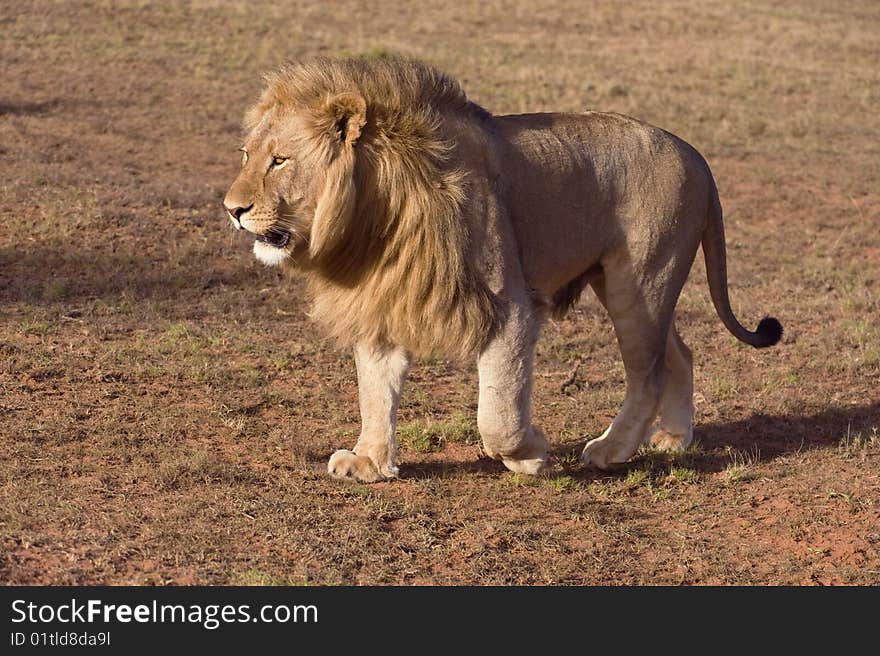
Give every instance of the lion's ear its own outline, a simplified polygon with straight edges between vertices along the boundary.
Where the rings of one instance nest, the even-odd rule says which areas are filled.
[[[346,92],[337,95],[328,100],[322,110],[329,123],[329,129],[333,137],[348,145],[354,145],[361,134],[362,129],[366,123],[366,116],[367,108],[365,99],[358,94]]]
[[[327,167],[323,190],[318,198],[310,235],[310,254],[312,258],[318,258],[344,240],[355,206],[356,190],[354,180],[356,153],[353,147],[360,136],[366,121],[366,101],[357,93],[341,93],[329,99],[319,110],[317,125],[319,131],[327,135],[335,144],[330,162]]]

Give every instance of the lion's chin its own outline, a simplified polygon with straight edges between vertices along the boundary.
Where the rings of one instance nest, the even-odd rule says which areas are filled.
[[[253,249],[254,255],[259,261],[268,266],[278,266],[284,262],[289,256],[288,252],[283,248],[278,248],[267,243],[255,240]]]

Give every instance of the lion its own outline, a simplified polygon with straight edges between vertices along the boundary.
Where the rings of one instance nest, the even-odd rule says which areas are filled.
[[[321,59],[288,64],[268,75],[259,101],[247,111],[241,169],[223,201],[234,228],[252,234],[254,255],[264,263],[304,274],[315,319],[355,355],[362,429],[353,450],[336,450],[327,463],[329,475],[369,483],[397,477],[396,412],[411,359],[427,356],[476,358],[479,376],[478,428],[485,453],[516,473],[536,475],[548,468],[549,443],[530,417],[534,348],[541,326],[550,315],[563,315],[590,286],[613,322],[626,374],[626,397],[621,409],[604,434],[585,443],[581,462],[603,469],[628,460],[643,443],[671,450],[683,450],[693,441],[693,357],[674,326],[674,309],[698,249],[702,244],[712,302],[722,323],[737,339],[759,349],[779,342],[783,326],[766,316],[752,333],[733,315],[728,298],[725,243],[721,207],[713,176],[704,158],[689,144],[670,133],[625,115],[601,112],[494,115],[470,100],[455,80],[425,63],[402,58]]]

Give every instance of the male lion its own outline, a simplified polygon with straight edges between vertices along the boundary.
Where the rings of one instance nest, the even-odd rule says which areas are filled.
[[[666,449],[683,449],[692,441],[692,356],[673,325],[674,308],[700,243],[704,250],[712,301],[723,324],[737,339],[759,348],[775,344],[783,332],[777,319],[764,318],[753,333],[741,326],[729,306],[721,208],[712,174],[702,156],[680,138],[629,117],[609,113],[493,115],[467,99],[457,82],[427,65],[403,59],[317,61],[289,65],[270,75],[258,103],[246,113],[242,168],[223,201],[235,227],[253,233],[255,257],[269,265],[280,265],[304,272],[314,304],[313,315],[355,353],[363,428],[353,451],[337,450],[327,464],[330,475],[370,482],[396,477],[396,410],[411,357],[422,355],[477,356],[479,375],[478,426],[486,453],[517,473],[538,474],[548,461],[548,443],[529,417],[533,354],[539,330],[548,313],[563,314],[589,284],[613,320],[626,372],[627,392],[621,411],[603,435],[586,443],[581,460],[601,468],[628,460],[645,441]]]

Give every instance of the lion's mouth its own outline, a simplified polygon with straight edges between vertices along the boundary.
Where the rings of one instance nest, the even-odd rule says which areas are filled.
[[[284,248],[289,242],[291,238],[291,234],[287,231],[276,229],[272,229],[264,234],[255,234],[256,241],[264,243],[279,249]]]

